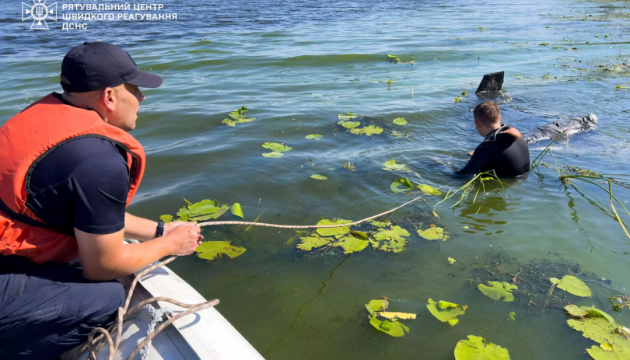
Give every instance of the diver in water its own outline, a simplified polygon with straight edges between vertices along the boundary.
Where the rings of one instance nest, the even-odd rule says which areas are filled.
[[[501,124],[501,117],[499,108],[497,104],[489,101],[478,104],[474,110],[474,123],[480,135],[485,137],[481,144],[471,153],[472,157],[466,166],[455,173],[462,175],[471,175],[490,170],[495,170],[497,177],[514,177],[528,173],[530,169],[529,149],[520,132],[515,128]]]

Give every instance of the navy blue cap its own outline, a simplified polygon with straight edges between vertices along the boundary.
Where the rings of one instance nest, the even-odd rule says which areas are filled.
[[[156,88],[162,84],[162,78],[154,74],[138,70],[137,65],[130,55],[119,46],[104,42],[86,42],[70,50],[63,59],[61,71],[61,84],[65,92],[85,92],[99,90],[120,85],[126,83],[143,87]]]

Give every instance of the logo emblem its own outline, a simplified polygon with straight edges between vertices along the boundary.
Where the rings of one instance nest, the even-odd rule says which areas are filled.
[[[57,2],[49,6],[45,6],[46,0],[33,0],[34,5],[32,6],[22,2],[22,21],[33,18],[33,22],[30,29],[49,29],[46,20],[52,20],[57,21]]]

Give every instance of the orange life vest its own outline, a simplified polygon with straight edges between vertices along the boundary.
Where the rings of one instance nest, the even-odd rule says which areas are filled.
[[[95,137],[109,140],[126,151],[131,184],[127,200],[127,206],[136,192],[144,173],[146,158],[142,145],[128,133],[105,122],[96,111],[71,106],[57,98],[58,94],[49,94],[20,112],[0,127],[0,255],[18,255],[38,264],[47,262],[66,263],[75,260],[78,256],[77,241],[72,232],[65,234],[39,219],[25,204],[30,190],[30,177],[37,163],[58,146],[74,139],[86,137]]]

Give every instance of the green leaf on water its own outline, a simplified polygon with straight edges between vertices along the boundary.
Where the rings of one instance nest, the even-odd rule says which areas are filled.
[[[347,129],[352,129],[357,127],[361,125],[361,123],[357,121],[341,121],[337,123]]]
[[[310,139],[321,140],[319,139],[323,137],[323,136],[319,134],[310,134],[305,137],[306,139]]]
[[[345,254],[348,254],[364,250],[369,244],[369,241],[361,239],[359,237],[352,234],[348,234],[334,243],[334,247],[339,247],[343,248]]]
[[[413,188],[413,184],[406,178],[400,178],[396,180],[391,184],[391,190],[395,193],[397,193],[410,190]]]
[[[456,317],[464,314],[468,306],[461,306],[457,304],[452,303],[443,301],[436,302],[430,298],[429,298],[427,306],[432,315],[442,322],[448,322],[452,326],[456,325],[459,321]]]
[[[376,314],[370,316],[370,324],[375,328],[380,331],[384,332],[394,337],[400,337],[404,336],[405,332],[409,332],[409,327],[401,323],[396,320],[382,320],[378,319]]]
[[[389,302],[385,299],[382,299],[378,300],[371,300],[367,305],[366,303],[366,307],[370,314],[376,314],[374,313],[385,311],[389,305]]]
[[[312,177],[311,178],[319,180],[327,180],[327,177],[323,175],[315,174],[310,176]]]
[[[402,117],[392,120],[394,124],[403,126],[407,124],[407,121]]]
[[[403,251],[406,243],[409,236],[409,232],[399,226],[391,226],[388,228],[379,228],[377,232],[372,235],[370,242],[373,248],[378,250],[397,253]]]
[[[420,184],[416,186],[425,194],[428,195],[441,195],[442,193],[441,191],[425,184]]]
[[[510,358],[508,350],[490,342],[486,343],[485,338],[472,335],[468,335],[468,340],[462,340],[458,342],[455,348],[454,353],[456,360],[510,360]]]
[[[353,134],[360,135],[364,135],[368,136],[380,134],[383,132],[383,129],[379,127],[376,127],[372,125],[369,125],[371,126],[360,128],[354,128],[349,131]]]
[[[418,235],[422,237],[427,240],[438,240],[445,241],[449,237],[444,235],[444,229],[438,227],[432,226],[427,229],[423,230],[417,230]]]
[[[232,246],[229,241],[210,241],[204,242],[198,246],[195,252],[197,252],[199,257],[203,259],[212,260],[222,255],[226,255],[231,258],[237,257],[243,254],[246,250],[245,248],[241,247]]]
[[[229,112],[229,116],[234,120],[226,119],[222,120],[221,124],[222,123],[227,125],[233,127],[237,124],[250,122],[255,120],[255,118],[246,118],[245,113],[248,109],[244,106],[243,106],[239,109],[237,109],[230,113]]]
[[[514,301],[514,296],[511,291],[519,288],[515,285],[505,282],[489,281],[488,286],[484,284],[479,284],[478,289],[485,295],[495,300],[499,300],[503,297],[505,302],[510,302]]]
[[[324,236],[336,236],[345,235],[350,232],[350,227],[337,227],[335,228],[318,228],[316,231],[319,235]],[[316,225],[338,225],[351,223],[353,221],[349,220],[337,219],[333,220],[325,219],[321,219]]]
[[[301,243],[297,245],[298,249],[306,251],[310,251],[314,248],[318,248],[328,244],[335,239],[331,237],[327,238],[320,237],[318,234],[314,233],[310,236],[304,237],[300,237]]]
[[[350,120],[355,118],[358,116],[357,113],[347,112],[349,113],[342,114],[344,113],[338,114],[338,119],[341,120]]]
[[[583,281],[574,276],[566,275],[560,281],[556,278],[550,278],[550,281],[555,284],[559,288],[568,292],[574,295],[582,297],[590,297],[592,294],[591,290],[588,287]]]
[[[291,150],[292,150],[292,148],[279,143],[271,142],[266,142],[261,146],[264,148],[272,150],[272,152],[287,152]]]
[[[162,215],[161,217],[160,215],[160,219],[165,223],[168,223],[172,221],[173,220],[173,216],[171,215]]]
[[[391,62],[392,61],[397,62],[395,63],[401,62],[401,60],[400,56],[389,54],[387,54],[387,55]]]
[[[515,321],[515,317],[516,313],[514,312],[510,312],[509,315],[510,319],[514,321]]]
[[[244,215],[240,204],[238,203],[234,203],[231,208],[231,214],[232,214],[241,218],[244,219]]]
[[[222,205],[218,210],[208,214],[196,216],[190,215],[189,220],[190,221],[203,221],[212,219],[216,219],[228,211],[230,207],[227,205]]]
[[[407,136],[404,134],[402,134],[397,131],[392,131],[391,135],[396,138],[403,138]]]
[[[378,221],[370,221],[370,224],[376,227],[386,227],[391,225],[391,222],[388,220],[386,220],[382,222]]]
[[[270,153],[262,153],[262,156],[272,158],[282,158],[284,154],[280,152],[272,152]]]
[[[395,159],[392,159],[387,161],[382,164],[382,169],[388,171],[405,171],[409,172],[412,170],[409,170],[405,164],[397,164]]]
[[[216,201],[207,199],[196,203],[188,207],[190,211],[192,216],[204,215],[216,212],[219,210],[219,203]]]

